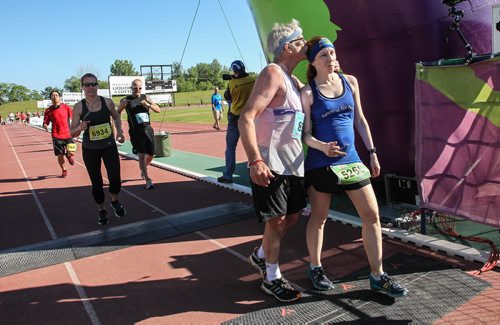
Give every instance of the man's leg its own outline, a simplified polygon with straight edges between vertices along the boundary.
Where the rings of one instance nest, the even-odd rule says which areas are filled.
[[[64,154],[58,154],[57,156],[57,160],[59,164],[59,165],[61,168],[61,169],[63,173],[66,169],[64,165],[65,165]]]
[[[53,144],[54,154],[57,156],[57,160],[60,167],[62,171],[61,177],[66,177],[67,175],[67,171],[65,167],[64,154],[65,153],[64,149],[64,145],[62,141],[58,139],[54,138],[52,138]]]
[[[149,176],[147,173],[147,167],[146,163],[145,158],[146,155],[143,153],[137,153],[139,166],[141,173],[142,177],[147,180],[148,178],[149,180]]]
[[[212,109],[213,116],[214,120],[213,128],[216,129],[217,129],[218,118],[217,117],[217,111],[214,109]]]
[[[65,165],[64,155],[62,154],[58,154],[57,157],[58,162],[62,170],[65,170],[64,163]]]
[[[278,263],[279,257],[280,248],[281,240],[286,230],[285,228],[286,224],[286,216],[274,218],[266,222],[265,230],[262,241],[267,263],[274,264]]]
[[[236,147],[240,136],[238,127],[237,122],[239,120],[233,117],[230,117],[227,130],[226,137],[225,165],[225,168],[223,173],[223,177],[228,180],[232,180],[235,169],[236,159]]]
[[[148,171],[147,169],[154,157],[153,155],[145,154],[138,154],[139,160],[139,164],[143,178],[146,180],[146,188],[149,189],[155,188],[150,177],[149,176]]]
[[[297,300],[301,298],[300,292],[293,288],[285,278],[281,274],[278,261],[279,257],[281,242],[282,239],[291,225],[295,224],[298,218],[298,213],[296,213],[291,215],[274,218],[266,222],[266,224],[262,244],[266,256],[265,260],[266,268],[266,276],[261,285],[261,289],[265,292],[273,296],[277,299],[284,302],[288,302]]]
[[[220,113],[221,114],[219,110],[216,110],[216,129],[219,130],[220,130],[220,123],[221,117]]]

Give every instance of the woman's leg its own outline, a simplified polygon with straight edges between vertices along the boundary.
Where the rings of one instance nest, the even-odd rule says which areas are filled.
[[[103,152],[102,156],[107,173],[109,182],[109,192],[111,196],[111,201],[114,202],[118,200],[118,195],[120,191],[121,187],[120,162],[118,151],[116,146],[111,147],[102,150]]]
[[[368,185],[356,190],[346,191],[346,192],[356,208],[356,209],[362,220],[362,235],[364,248],[368,258],[372,274],[377,275],[383,273],[382,260],[382,238],[380,221],[377,200],[371,184]]]
[[[311,213],[306,232],[306,241],[310,257],[310,261],[313,265],[320,266],[321,264],[321,255],[323,240],[324,226],[327,218],[330,205],[331,195],[330,193],[325,193],[316,191],[313,186],[309,186],[308,192],[311,208]]]
[[[103,202],[104,204],[104,197],[103,184],[101,170],[101,156],[99,150],[94,150],[90,149],[82,148],[82,154],[83,158],[92,186],[92,195],[94,199],[100,210],[104,209]]]

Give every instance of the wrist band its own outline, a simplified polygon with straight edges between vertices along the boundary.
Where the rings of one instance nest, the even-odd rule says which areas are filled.
[[[264,162],[265,161],[261,159],[258,159],[254,160],[248,163],[248,167],[254,166],[255,165],[260,162]]]
[[[377,152],[377,151],[376,147],[373,148],[368,150],[370,154],[378,153]]]

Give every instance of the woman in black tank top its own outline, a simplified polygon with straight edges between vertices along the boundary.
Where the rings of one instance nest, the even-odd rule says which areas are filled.
[[[76,104],[73,111],[73,119],[71,123],[71,135],[76,138],[83,130],[82,154],[85,165],[92,184],[92,195],[99,209],[98,224],[105,225],[109,223],[105,206],[105,196],[103,188],[103,181],[101,171],[101,161],[105,165],[109,182],[110,204],[117,218],[125,216],[125,210],[118,200],[118,195],[121,189],[120,162],[118,152],[110,119],[112,117],[117,131],[116,140],[122,144],[124,140],[120,117],[115,108],[113,101],[97,95],[98,84],[96,75],[88,73],[81,78],[81,82],[86,98]]]

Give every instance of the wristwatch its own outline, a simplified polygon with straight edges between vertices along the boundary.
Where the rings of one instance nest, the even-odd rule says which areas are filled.
[[[376,147],[372,147],[374,148],[369,149],[369,153],[372,154],[377,153],[377,151]]]

